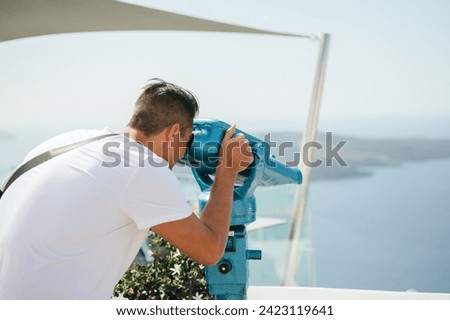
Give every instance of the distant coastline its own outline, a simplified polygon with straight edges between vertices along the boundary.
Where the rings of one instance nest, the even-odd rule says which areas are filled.
[[[331,180],[363,177],[372,176],[374,167],[395,166],[401,165],[404,163],[450,158],[450,139],[421,139],[417,138],[405,139],[374,139],[350,137],[333,135],[329,151],[337,146],[340,141],[345,141],[345,143],[338,151],[339,156],[342,158],[347,166],[342,166],[334,159],[328,155],[328,162],[331,162],[331,166],[326,166],[327,157],[326,150],[326,138],[324,133],[320,133],[317,140],[324,148],[316,150],[314,159],[309,159],[313,162],[319,160],[322,164],[312,169],[311,180]],[[276,147],[271,147],[271,153],[275,154],[282,162],[293,162],[296,158],[300,149],[301,134],[293,132],[272,132],[269,139],[279,147],[281,143],[292,142],[292,147],[283,149]],[[264,138],[265,133],[254,134],[260,138]]]

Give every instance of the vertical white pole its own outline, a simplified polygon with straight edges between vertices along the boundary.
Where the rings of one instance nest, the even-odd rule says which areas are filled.
[[[308,148],[305,150],[300,150],[300,167],[303,177],[303,183],[297,187],[293,212],[292,223],[289,240],[284,272],[282,280],[282,285],[287,286],[292,286],[296,285],[295,277],[299,263],[300,255],[300,242],[301,240],[304,216],[307,204],[311,172],[311,166],[305,165],[305,160],[311,162],[314,155],[315,148]],[[331,34],[324,33],[320,39],[320,46],[314,83],[311,96],[310,105],[306,126],[300,148],[302,148],[309,142],[316,141],[319,114],[320,110],[326,67],[328,53]],[[301,151],[307,151],[306,155]]]

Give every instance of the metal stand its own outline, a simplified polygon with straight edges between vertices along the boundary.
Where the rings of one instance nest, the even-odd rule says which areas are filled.
[[[209,293],[219,300],[241,300],[246,299],[249,274],[249,269],[248,260],[260,260],[262,256],[261,250],[248,250],[247,239],[247,234],[245,224],[235,224],[237,220],[242,220],[243,216],[241,211],[234,215],[236,208],[244,208],[248,209],[247,216],[252,222],[256,212],[254,202],[254,197],[251,196],[247,199],[236,199],[234,203],[229,236],[224,254],[220,261],[215,265],[211,267],[206,267],[206,279],[208,286]],[[206,204],[209,197],[209,190],[200,196],[200,209],[202,210]],[[240,219],[235,219],[238,215]]]

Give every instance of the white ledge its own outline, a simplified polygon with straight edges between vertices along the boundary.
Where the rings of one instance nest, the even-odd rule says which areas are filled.
[[[248,299],[253,300],[383,300],[387,299],[400,300],[450,300],[450,294],[442,293],[408,292],[398,292],[384,291],[368,290],[346,289],[328,288],[306,287],[291,287],[269,286],[250,286],[247,293]]]

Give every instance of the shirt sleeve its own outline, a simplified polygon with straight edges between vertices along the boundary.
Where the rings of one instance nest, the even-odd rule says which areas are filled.
[[[168,167],[144,166],[138,166],[125,188],[120,201],[122,211],[133,220],[139,229],[147,229],[155,225],[171,221],[179,220],[188,217],[192,212],[192,210],[186,201],[180,183],[176,177]]]

